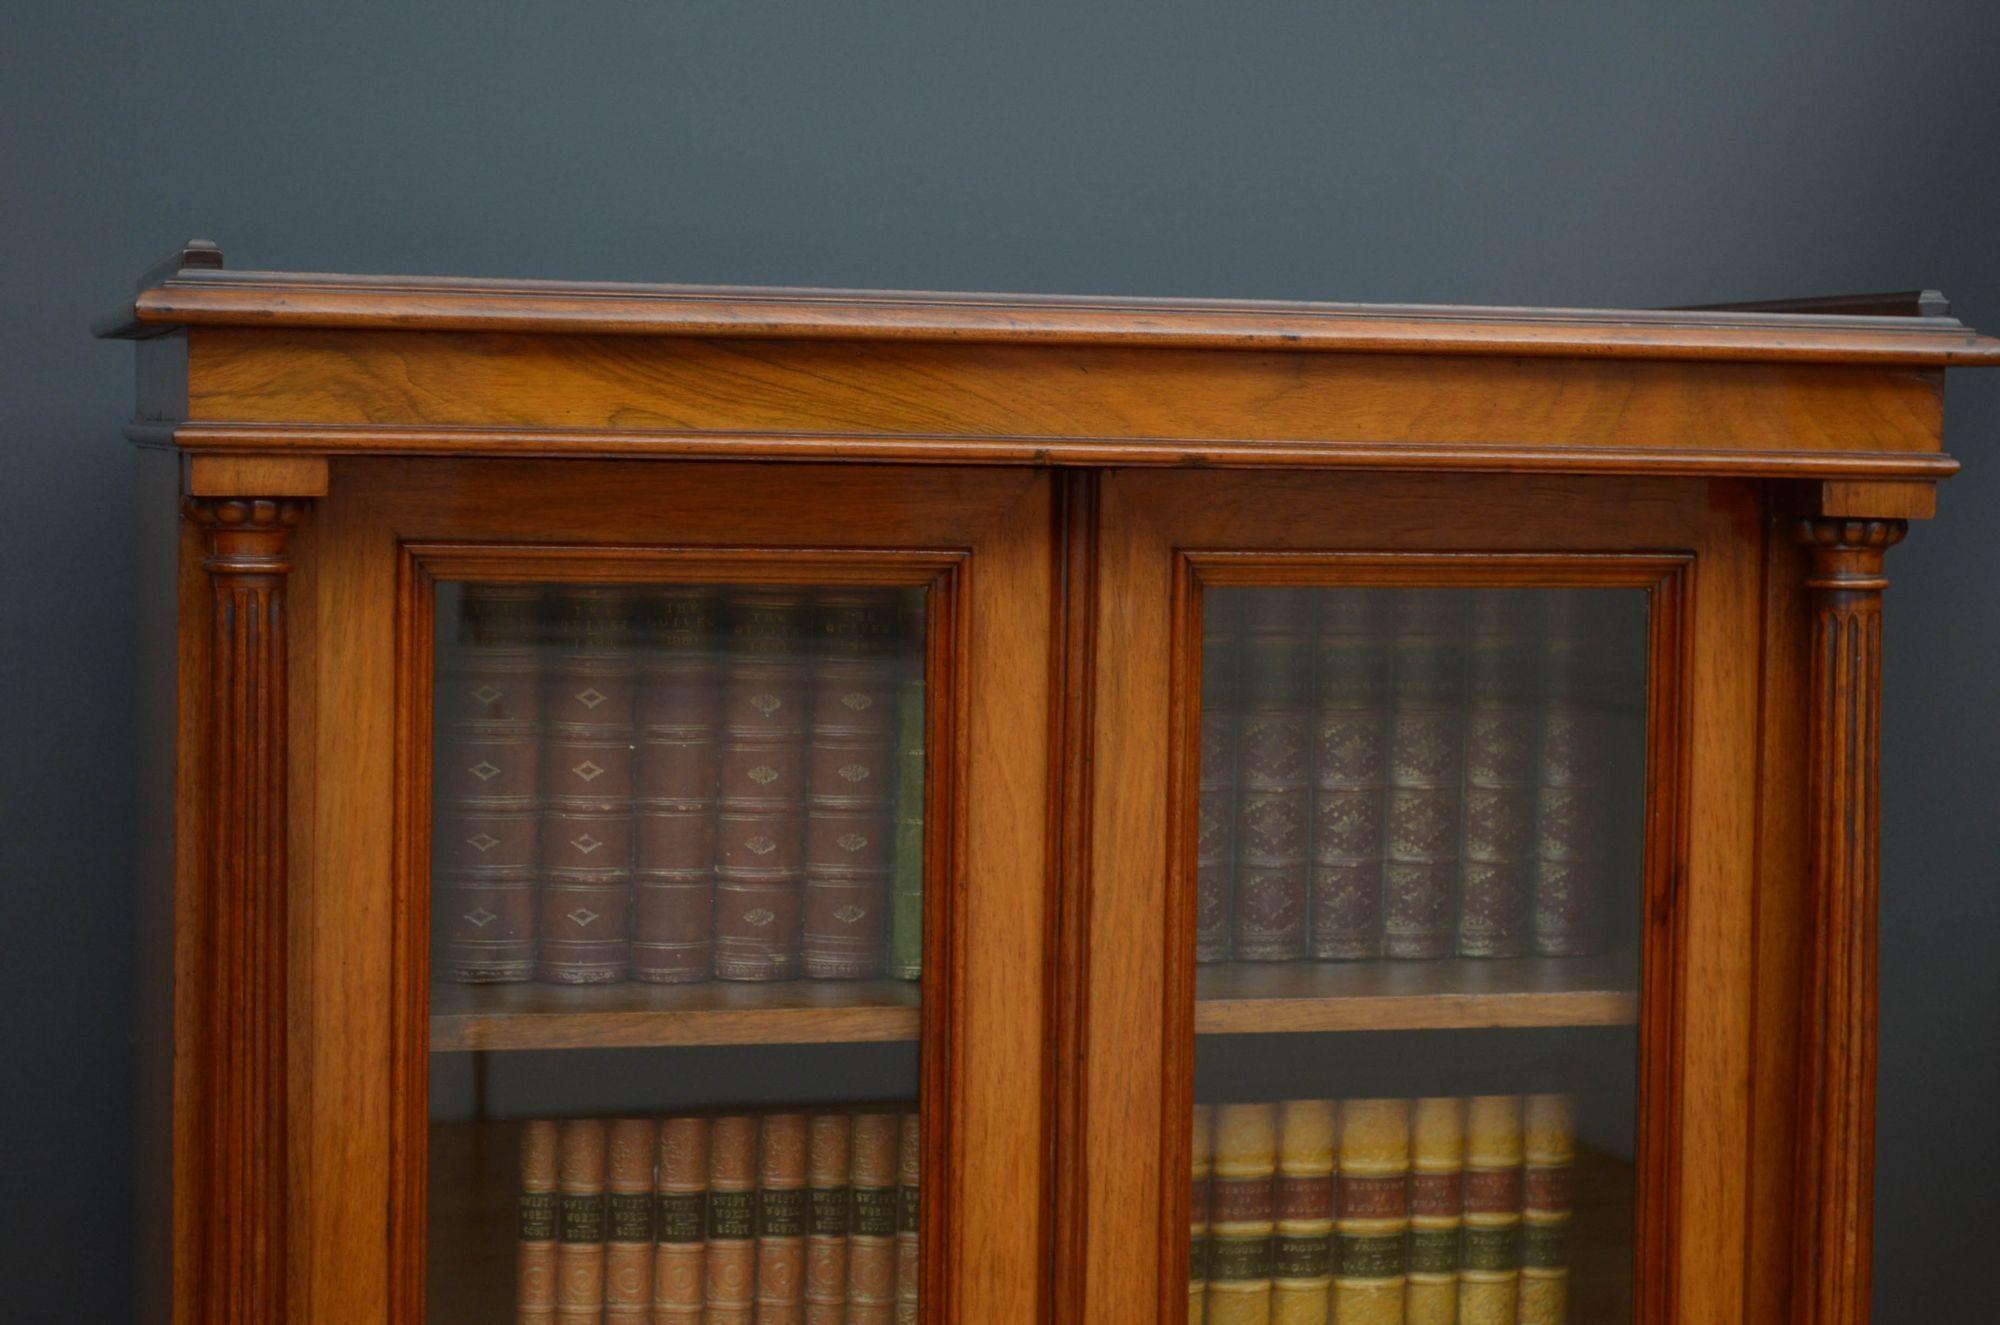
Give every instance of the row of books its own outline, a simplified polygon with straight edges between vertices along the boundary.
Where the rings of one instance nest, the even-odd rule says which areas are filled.
[[[1566,1319],[1574,1130],[1572,1098],[1553,1094],[1454,1098],[1309,1100],[1195,1106],[1189,1319],[1195,1325],[1452,1325],[1456,1322],[1557,1325]]]
[[[458,982],[673,983],[709,980],[916,978],[920,970],[924,729],[920,597],[915,591],[466,584],[455,639],[439,646],[433,838],[435,962],[442,977]]]
[[[776,1111],[647,1119],[531,1121],[522,1129],[516,1321],[520,1325],[742,1325],[781,1321],[807,1325],[914,1325],[918,1312],[919,1129],[914,1111]]]
[[[1633,688],[1611,666],[1625,661],[1599,630],[1589,590],[1240,589],[1211,591],[1204,612],[1198,848],[1198,960],[1212,962],[1584,955],[1605,944],[1609,710]]]

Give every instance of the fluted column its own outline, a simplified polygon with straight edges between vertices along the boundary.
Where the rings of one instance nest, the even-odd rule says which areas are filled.
[[[1794,537],[1809,550],[1810,620],[1808,799],[1810,915],[1802,1024],[1794,1262],[1795,1325],[1865,1325],[1869,1315],[1876,1065],[1880,619],[1884,554],[1906,531],[1901,520],[1807,518],[1797,521]]]
[[[287,641],[285,599],[291,533],[305,509],[301,500],[233,498],[189,498],[185,515],[203,530],[213,613],[206,720],[208,733],[201,906],[204,1013],[195,1077],[201,1096],[197,1161],[202,1176],[195,1292],[196,1318],[206,1325],[268,1325],[286,1318],[286,833]]]

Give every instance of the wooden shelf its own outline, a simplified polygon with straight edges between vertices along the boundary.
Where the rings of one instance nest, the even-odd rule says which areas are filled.
[[[1270,1033],[1627,1025],[1636,1023],[1639,1003],[1635,961],[1627,955],[1589,958],[1457,959],[1423,962],[1379,962],[1223,963],[1198,970],[1195,1027],[1198,1034]]]
[[[714,982],[680,985],[623,984],[579,987],[531,983],[496,985],[435,984],[432,989],[430,1044],[432,1051],[456,1051],[913,1041],[919,1034],[919,985],[898,979],[848,982],[803,981],[769,984]]]

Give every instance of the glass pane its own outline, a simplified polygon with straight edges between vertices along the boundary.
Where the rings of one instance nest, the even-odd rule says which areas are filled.
[[[1190,1320],[1215,1325],[1625,1321],[1631,1319],[1639,968],[1645,799],[1647,594],[1643,591],[1340,588],[1215,588],[1204,593],[1198,853],[1197,1028]]]
[[[881,1321],[913,1317],[917,1296],[917,1098],[925,789],[924,591],[910,588],[441,584],[435,625],[429,1306],[432,1321],[623,1322]]]

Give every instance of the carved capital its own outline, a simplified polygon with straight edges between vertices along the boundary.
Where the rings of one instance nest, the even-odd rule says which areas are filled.
[[[303,516],[307,503],[294,498],[228,498],[188,497],[183,508],[188,519],[205,530],[206,554],[203,567],[212,574],[257,575],[282,575],[291,569],[288,553],[291,533]]]
[[[212,618],[205,716],[207,731],[203,858],[199,904],[204,998],[201,1033],[195,1043],[201,1183],[199,1254],[191,1268],[197,1320],[231,1325],[263,1325],[286,1317],[287,1139],[287,630],[286,596],[291,536],[306,506],[291,499],[189,498],[183,508],[188,519],[203,529]]]
[[[1793,539],[1810,550],[1813,565],[1806,582],[1814,590],[1880,591],[1889,585],[1882,572],[1884,552],[1903,538],[1907,529],[1906,521],[1808,517],[1795,521]]]
[[[1796,1325],[1865,1325],[1869,1314],[1876,1061],[1880,639],[1884,552],[1905,533],[1904,521],[1822,517],[1797,520],[1793,535],[1812,554],[1806,580],[1810,592],[1809,735],[1807,758],[1810,923],[1802,997],[1797,1174],[1793,1258]]]

